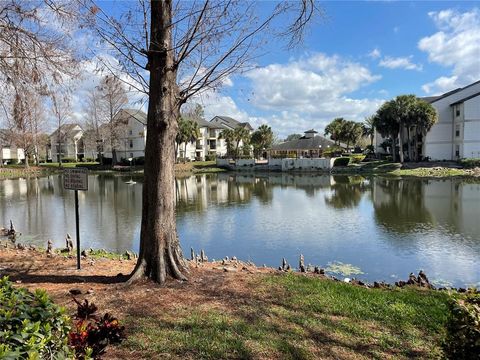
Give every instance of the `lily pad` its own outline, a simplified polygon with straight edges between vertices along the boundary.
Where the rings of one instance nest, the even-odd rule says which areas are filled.
[[[351,264],[347,264],[340,262],[330,262],[325,270],[327,272],[329,272],[339,274],[346,276],[353,275],[364,274],[364,273],[360,268],[355,266]]]
[[[435,279],[431,280],[431,282],[435,287],[453,288],[453,283],[447,280],[443,279]]]

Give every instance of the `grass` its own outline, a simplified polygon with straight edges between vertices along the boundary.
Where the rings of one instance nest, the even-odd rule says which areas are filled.
[[[444,167],[441,165],[434,167],[420,167],[412,169],[402,169],[402,163],[393,163],[389,161],[379,160],[357,164],[350,164],[346,167],[335,169],[334,173],[356,173],[376,175],[379,174],[397,176],[426,177],[440,177],[463,176],[471,176],[472,174],[468,170],[455,168]]]
[[[224,169],[216,167],[216,161],[196,161],[194,162],[188,162],[184,164],[182,163],[175,164],[175,170],[177,173],[186,174],[188,175],[192,173],[196,174],[207,173],[215,173],[227,171]]]
[[[41,163],[40,165],[41,167],[52,168],[73,168],[77,166],[78,165],[95,165],[99,163],[97,162],[76,162],[62,163],[61,167],[60,167],[58,162],[54,162],[50,163]]]
[[[0,178],[13,178],[26,176],[33,175],[38,175],[44,173],[46,169],[44,169],[32,165],[27,168],[23,165],[19,164],[17,165],[5,165],[0,168]]]
[[[144,358],[212,359],[268,359],[369,358],[383,359],[387,358],[404,359],[416,358],[429,359],[442,358],[442,346],[448,314],[446,293],[414,289],[368,289],[337,282],[289,274],[287,275],[260,275],[250,282],[248,296],[235,300],[226,307],[220,299],[210,306],[197,305],[172,307],[171,311],[155,314],[130,316],[126,320],[130,335],[122,347],[127,351],[140,352]]]
[[[463,169],[447,168],[441,168],[437,169],[431,168],[419,168],[415,169],[398,169],[389,173],[397,176],[404,176],[425,177],[432,176],[437,177],[458,176],[462,176],[469,175]]]

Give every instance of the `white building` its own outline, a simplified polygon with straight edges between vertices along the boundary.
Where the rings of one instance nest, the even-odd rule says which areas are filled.
[[[51,147],[51,157],[54,162],[60,162],[60,155],[62,159],[67,158],[75,159],[77,161],[84,157],[84,148],[82,138],[83,134],[83,130],[79,124],[65,124],[56,130],[49,136]]]
[[[437,109],[438,117],[438,121],[427,134],[424,144],[423,155],[433,160],[456,160],[462,158],[480,158],[480,80],[465,87],[454,90],[440,96],[424,99]]]
[[[227,152],[227,148],[225,140],[221,138],[220,134],[223,130],[228,129],[233,130],[239,127],[246,127],[250,133],[254,130],[248,122],[240,122],[230,117],[222,116],[215,116],[212,120],[208,121],[202,120],[195,120],[199,125],[201,137],[194,143],[187,143],[185,152],[185,144],[181,144],[177,152],[177,158],[185,158],[189,160],[205,160],[208,155],[214,155],[217,157],[225,156]],[[240,141],[239,148],[243,145]]]
[[[438,121],[431,129],[424,138],[419,139],[419,153],[421,150],[421,158],[428,158],[431,160],[457,160],[463,158],[480,158],[480,80],[467,86],[446,93],[438,96],[424,97],[423,100],[427,101],[436,109],[438,116]],[[386,153],[380,145],[385,140],[376,132],[375,137],[376,149],[377,153]]]
[[[25,159],[24,149],[20,148],[17,148],[14,143],[12,133],[11,135],[11,130],[4,129],[0,129],[0,160],[2,164],[15,164],[19,163]]]
[[[135,109],[122,109],[115,117],[114,121],[119,125],[115,127],[115,134],[116,142],[115,147],[117,154],[117,161],[120,161],[122,157],[123,159],[143,157],[145,156],[146,135],[147,125],[147,116],[143,111]],[[108,158],[112,158],[111,146],[109,140],[106,140],[104,144],[104,157]],[[109,124],[103,126],[107,128]]]
[[[180,144],[177,153],[177,158],[183,158],[185,157],[189,160],[199,160],[204,161],[207,157],[207,155],[222,156],[226,154],[226,147],[225,140],[220,138],[220,134],[224,127],[211,122],[206,121],[202,119],[193,120],[198,124],[200,132],[200,136],[194,143],[190,142],[187,143],[185,149],[185,143]]]

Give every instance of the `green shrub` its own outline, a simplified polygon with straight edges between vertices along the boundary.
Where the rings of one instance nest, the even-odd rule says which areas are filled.
[[[84,157],[82,160],[82,162],[95,162],[95,159],[92,157]]]
[[[459,161],[462,166],[466,168],[471,168],[480,167],[480,158],[473,158],[469,159],[462,159]]]
[[[75,158],[69,157],[64,157],[66,158],[62,158],[62,163],[73,163],[77,162]]]
[[[445,349],[449,358],[454,359],[476,359],[480,353],[480,294],[474,290],[466,293],[464,297],[452,299],[450,305],[451,318],[447,327],[447,339]]]
[[[353,163],[359,163],[363,161],[365,159],[366,155],[362,154],[355,154],[350,156],[352,164]]]
[[[340,157],[340,158],[335,158],[333,166],[348,166],[349,163],[351,158],[349,157]]]
[[[72,352],[67,343],[70,319],[65,314],[64,310],[53,303],[44,290],[36,290],[33,294],[24,288],[15,288],[6,276],[0,280],[0,359],[15,359],[72,358]]]
[[[215,161],[216,159],[216,154],[207,154],[205,157],[205,161]]]

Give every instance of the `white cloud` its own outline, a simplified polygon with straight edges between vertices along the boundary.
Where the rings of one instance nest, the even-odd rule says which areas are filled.
[[[267,123],[282,136],[295,132],[301,132],[313,127],[320,131],[335,117],[343,117],[353,120],[361,121],[364,117],[373,113],[383,101],[378,99],[354,98],[351,94],[365,86],[376,81],[381,77],[371,73],[369,69],[358,63],[342,59],[338,56],[328,56],[324,54],[315,54],[310,57],[285,64],[273,64],[254,70],[246,75],[252,82],[253,95],[252,102],[258,108],[271,112],[271,115],[251,119],[253,124]]]
[[[421,71],[422,69],[422,65],[413,63],[412,60],[413,56],[403,57],[396,57],[386,56],[379,62],[379,66],[391,69],[397,69],[414,70]]]
[[[214,117],[219,115],[228,116],[242,122],[248,121],[250,120],[248,114],[243,110],[239,109],[237,105],[233,99],[229,96],[223,95],[221,93],[213,91],[206,91],[197,96],[192,98],[191,102],[198,103],[203,106],[204,110],[204,116],[207,121],[211,120]]]
[[[476,8],[463,13],[450,9],[437,12],[431,12],[428,14],[435,24],[438,29],[433,35],[422,38],[418,43],[418,48],[428,54],[429,61],[452,69],[450,76],[443,76],[429,83],[425,84],[422,88],[427,93],[440,93],[454,89],[454,88],[463,86],[480,79],[480,11]]]
[[[378,48],[374,48],[367,56],[368,56],[373,59],[376,59],[380,57],[381,56],[381,52]]]

